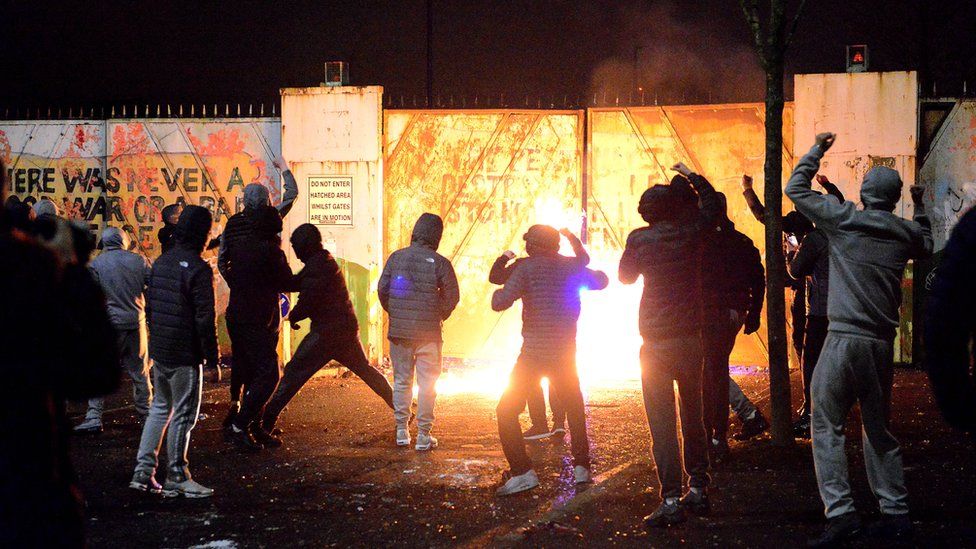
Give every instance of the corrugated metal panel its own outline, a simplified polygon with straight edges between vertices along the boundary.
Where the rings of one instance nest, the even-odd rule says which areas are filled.
[[[795,76],[795,106],[796,110],[795,139],[798,156],[805,154],[814,142],[816,134],[829,131],[837,134],[836,143],[824,157],[820,171],[840,187],[846,198],[860,205],[860,186],[866,172],[876,166],[888,166],[898,171],[904,183],[901,200],[894,213],[909,219],[915,214],[908,188],[916,182],[916,159],[918,139],[918,81],[916,72],[882,72],[799,75]],[[912,324],[911,320],[912,282],[910,275],[906,275],[903,291],[902,319],[895,353],[897,361],[909,362],[911,358]]]
[[[915,182],[915,158],[918,140],[918,84],[916,72],[883,72],[799,75],[795,76],[795,107],[796,117],[794,138],[798,157],[806,153],[813,144],[816,134],[829,131],[838,134],[836,143],[824,157],[821,172],[837,184],[848,199],[860,203],[859,190],[864,174],[874,166],[888,166],[897,170],[905,183],[902,200],[895,212],[909,219],[913,213],[908,187]]]
[[[479,110],[475,111],[386,111],[385,125],[388,130],[385,148],[385,242],[387,254],[409,244],[414,221],[425,211],[437,213],[445,220],[445,231],[439,252],[452,260],[461,286],[461,304],[444,326],[444,355],[472,359],[512,359],[519,348],[520,320],[517,310],[498,315],[491,312],[490,297],[494,289],[487,280],[488,270],[495,258],[508,248],[523,254],[522,234],[535,222],[580,227],[582,217],[581,191],[582,165],[582,111]]]
[[[104,227],[104,220],[107,211],[110,222],[117,202],[117,183],[106,179],[104,160],[106,143],[105,121],[12,121],[0,123],[0,156],[8,170],[11,193],[31,202],[47,197],[58,204],[69,218],[86,221],[96,231]]]
[[[957,103],[933,141],[919,172],[920,183],[926,187],[926,208],[931,218],[936,250],[941,250],[948,239],[952,229],[961,216],[976,204],[976,100]]]
[[[680,160],[703,174],[727,197],[730,217],[738,229],[750,237],[760,250],[764,249],[764,228],[751,215],[742,195],[740,184],[742,174],[753,174],[757,192],[762,196],[764,152],[764,110],[761,104],[592,109],[588,112],[591,150],[588,202],[589,230],[593,255],[609,262],[619,258],[626,238],[630,231],[645,224],[636,211],[639,196],[649,186],[668,183],[673,174],[669,167]],[[764,364],[767,360],[765,328],[756,336],[740,336],[732,355],[733,362],[743,364]],[[620,331],[632,331],[636,323],[636,309],[621,320]],[[791,134],[792,106],[787,104],[784,114],[784,134]],[[788,140],[784,149],[784,174],[788,172],[793,159]],[[634,303],[640,292],[635,292]]]
[[[375,292],[382,256],[382,200],[383,196],[382,119],[382,87],[292,88],[282,90],[282,150],[299,184],[299,198],[285,225],[285,233],[290,234],[298,225],[309,222],[309,178],[317,176],[352,176],[352,226],[319,226],[326,247],[340,259],[360,325],[361,339],[371,360],[378,361],[382,351],[381,312]],[[300,266],[289,246],[287,253],[294,267]]]

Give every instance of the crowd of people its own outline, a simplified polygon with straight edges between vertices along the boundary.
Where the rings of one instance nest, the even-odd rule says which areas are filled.
[[[164,207],[158,236],[163,252],[153,263],[131,250],[126,233],[111,227],[102,231],[99,256],[88,262],[95,245],[86,228],[59,217],[55,203],[42,199],[32,207],[11,196],[2,213],[3,357],[10,383],[1,420],[5,433],[29,449],[31,460],[7,450],[1,453],[3,541],[71,545],[84,539],[79,496],[67,454],[65,399],[88,399],[88,410],[76,433],[101,432],[104,396],[116,390],[123,369],[132,379],[134,405],[143,425],[130,488],[169,497],[206,498],[215,492],[190,476],[188,458],[191,433],[199,417],[204,372],[220,377],[213,270],[201,253],[219,247],[217,267],[231,290],[226,317],[233,359],[228,410],[223,426],[228,442],[248,454],[282,446],[278,417],[315,372],[334,360],[357,375],[392,409],[393,444],[427,452],[439,444],[433,432],[437,380],[442,368],[442,327],[460,301],[459,285],[451,261],[437,252],[445,226],[440,216],[426,212],[415,222],[410,245],[389,255],[378,283],[378,298],[387,315],[393,385],[367,359],[342,271],[313,224],[298,225],[288,239],[303,268],[293,275],[282,249],[282,221],[299,193],[296,181],[282,159],[283,199],[273,207],[267,188],[255,183],[244,188],[243,209],[229,219],[222,234],[211,240],[213,218],[205,207],[178,204]],[[859,209],[818,173],[821,158],[834,142],[834,134],[821,134],[794,171],[785,190],[797,210],[784,216],[784,250],[795,296],[793,342],[802,361],[804,400],[794,427],[797,436],[812,438],[815,471],[828,524],[812,545],[829,545],[858,535],[862,529],[849,487],[844,432],[852,405],[860,405],[867,474],[883,515],[874,534],[898,538],[911,535],[900,447],[889,429],[895,329],[898,325],[902,275],[908,261],[931,254],[932,240],[919,187],[912,187],[914,221],[892,214],[904,186],[896,171],[876,166],[863,177]],[[730,220],[726,197],[681,162],[670,184],[650,186],[641,196],[637,208],[646,225],[629,233],[617,273],[624,285],[643,280],[638,329],[644,341],[639,354],[643,395],[662,502],[644,521],[650,527],[668,527],[709,512],[710,469],[727,459],[730,403],[743,424],[736,438],[747,439],[764,431],[769,423],[729,376],[729,358],[738,334],[759,331],[767,281],[758,249]],[[491,297],[491,309],[502,312],[522,300],[522,348],[497,407],[498,435],[510,468],[496,492],[500,497],[521,493],[540,485],[525,442],[570,435],[576,484],[593,482],[585,407],[576,366],[576,334],[583,291],[601,291],[610,283],[607,274],[588,268],[589,257],[581,241],[568,230],[533,224],[524,235],[526,257],[507,250],[490,267],[489,282],[501,286]],[[976,217],[972,211],[958,224],[932,281],[925,328],[928,361],[936,396],[953,426],[976,431],[976,391],[971,380],[976,234]],[[286,318],[294,328],[308,319],[310,329],[282,371],[277,351],[281,319],[279,294],[296,292],[299,299]],[[766,217],[747,175],[742,184],[746,201],[760,222]],[[159,451],[165,440],[167,459],[162,483],[157,480]],[[523,432],[518,416],[528,407],[532,427]],[[541,379],[548,378],[549,426]],[[564,237],[573,249],[572,257],[558,253]],[[811,189],[815,178],[827,194]],[[56,332],[60,346],[47,341]]]

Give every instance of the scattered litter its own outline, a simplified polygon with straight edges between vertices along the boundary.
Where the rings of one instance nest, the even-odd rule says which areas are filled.
[[[214,540],[207,543],[191,546],[190,549],[237,549],[238,545],[234,540],[225,539],[227,540]]]

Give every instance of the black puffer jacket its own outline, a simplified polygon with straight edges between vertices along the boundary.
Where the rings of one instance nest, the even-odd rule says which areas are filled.
[[[379,282],[378,293],[381,304],[389,315],[388,338],[421,341],[442,341],[442,322],[449,318],[459,301],[459,291],[457,279],[450,261],[436,252],[443,232],[443,223],[440,217],[429,213],[421,214],[414,227],[411,245],[393,253],[386,262]]]
[[[201,364],[204,360],[213,365],[218,357],[212,268],[200,256],[209,228],[210,214],[205,209],[190,205],[184,211],[178,225],[178,241],[173,249],[159,257],[153,266],[146,292],[147,302],[146,310],[149,333],[149,352],[152,359],[168,366],[193,366]],[[193,232],[198,234],[187,237],[180,233],[180,229],[193,222],[184,223],[188,216],[197,218],[200,223]],[[206,230],[201,230],[203,215],[207,217]]]
[[[281,231],[282,222],[277,210],[270,206],[260,206],[234,215],[228,221],[223,234],[218,266],[230,289],[230,295],[227,313],[228,318],[237,322],[244,322],[277,327],[281,317],[277,294],[284,290],[292,274],[276,234]]]
[[[641,274],[644,278],[644,288],[640,306],[639,325],[641,336],[650,339],[662,339],[700,334],[702,323],[701,263],[703,243],[715,225],[719,210],[719,203],[714,189],[705,178],[697,174],[691,174],[689,180],[700,198],[701,210],[688,217],[674,220],[663,220],[633,231],[628,237],[619,267],[619,279],[626,284],[634,283]]]
[[[307,318],[311,319],[311,330],[321,333],[358,331],[358,324],[346,284],[338,264],[328,251],[320,249],[307,258],[304,268],[294,277],[293,285],[299,292],[298,302],[289,315],[289,321],[298,322]]]
[[[704,303],[706,314],[706,324],[720,321],[727,322],[728,314],[722,314],[729,309],[745,314],[754,321],[758,319],[763,305],[765,286],[765,274],[758,250],[747,236],[736,230],[731,221],[726,221],[713,230],[706,241],[702,265]]]
[[[530,256],[520,260],[503,288],[496,290],[492,297],[492,307],[496,312],[508,309],[519,299],[523,300],[522,318],[523,322],[522,334],[523,338],[522,355],[535,358],[550,358],[555,354],[573,349],[575,345],[577,322],[581,311],[580,290],[603,290],[609,282],[605,273],[585,268],[578,258],[562,256],[556,253],[549,253]]]

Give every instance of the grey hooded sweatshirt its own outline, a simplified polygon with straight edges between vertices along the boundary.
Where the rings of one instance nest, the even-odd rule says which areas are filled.
[[[448,259],[436,252],[443,232],[443,222],[439,216],[429,213],[423,213],[414,226],[411,245],[395,252],[389,257],[381,275],[378,288],[380,303],[389,315],[388,339],[427,342],[440,342],[442,338],[442,324],[452,313],[459,301],[459,287],[453,267]]]
[[[920,205],[916,207],[914,221],[903,220],[891,212],[901,196],[902,181],[896,171],[886,167],[875,167],[865,175],[861,189],[861,200],[865,210],[857,210],[853,202],[840,203],[836,197],[817,193],[811,189],[811,179],[818,172],[824,151],[816,144],[793,171],[785,192],[800,212],[807,216],[828,238],[830,284],[827,313],[830,323],[829,331],[893,341],[899,321],[899,307],[901,303],[901,280],[908,260],[925,257],[933,251],[929,221]]]
[[[145,321],[145,300],[144,291],[151,271],[149,263],[145,257],[127,250],[129,239],[127,235],[117,228],[109,227],[102,232],[103,251],[88,265],[93,276],[100,285],[106,297],[107,309],[112,325],[119,330],[129,330],[138,329]]]

